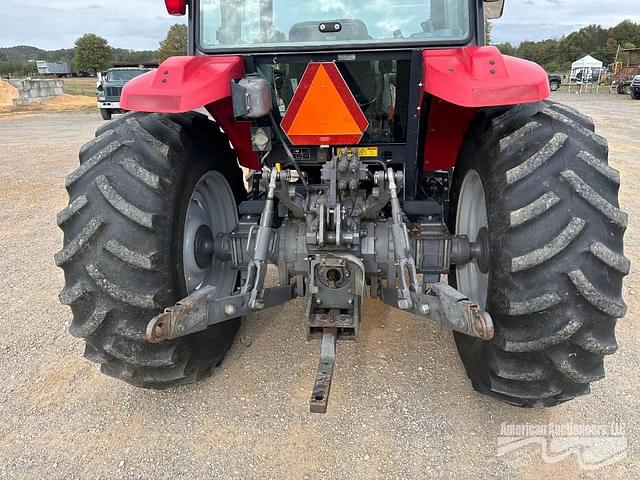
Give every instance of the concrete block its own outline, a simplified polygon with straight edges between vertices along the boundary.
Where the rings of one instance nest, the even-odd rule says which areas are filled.
[[[14,105],[23,105],[35,102],[43,101],[54,97],[63,94],[64,81],[59,79],[32,80],[28,79],[22,80],[12,80],[11,84],[15,86],[18,90],[18,98],[14,100]]]

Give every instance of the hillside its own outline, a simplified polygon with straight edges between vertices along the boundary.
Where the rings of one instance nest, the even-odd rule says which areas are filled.
[[[0,75],[26,75],[35,73],[35,60],[61,61],[66,62],[73,66],[74,48],[54,50],[44,50],[33,46],[23,45],[8,47],[0,47]],[[141,63],[153,63],[157,62],[158,56],[158,52],[153,50],[146,50],[140,51],[117,48],[112,48],[113,58],[113,63],[128,63],[132,64]]]
[[[64,49],[47,51],[36,47],[24,45],[18,45],[20,46],[6,47],[0,47],[0,60],[17,63],[26,63],[30,61],[39,60],[64,61],[69,61],[73,58],[74,50],[72,49]]]

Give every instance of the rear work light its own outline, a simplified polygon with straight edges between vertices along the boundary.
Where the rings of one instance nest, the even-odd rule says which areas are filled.
[[[165,0],[165,4],[167,11],[170,15],[177,16],[182,16],[186,14],[186,10],[187,0]]]

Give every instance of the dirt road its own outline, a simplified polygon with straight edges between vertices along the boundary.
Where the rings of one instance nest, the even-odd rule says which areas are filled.
[[[252,343],[247,347],[237,340],[221,368],[209,379],[197,385],[161,392],[138,389],[100,374],[98,367],[82,358],[83,343],[66,333],[71,311],[58,303],[57,295],[63,285],[62,271],[54,266],[53,256],[63,242],[54,217],[67,202],[63,178],[77,165],[77,151],[101,122],[97,113],[56,113],[0,117],[0,478],[109,479],[135,478],[154,479],[346,478],[561,479],[634,479],[640,477],[640,381],[639,288],[640,242],[640,105],[627,97],[560,94],[556,97],[595,117],[600,132],[610,139],[612,165],[623,172],[622,204],[630,214],[626,253],[634,265],[624,291],[630,311],[617,330],[621,350],[607,361],[607,378],[593,386],[593,395],[550,410],[520,410],[487,399],[473,392],[456,354],[451,333],[367,300],[362,338],[358,344],[340,344],[328,414],[309,414],[308,401],[317,363],[319,342],[306,342],[302,329],[303,303],[298,301],[283,308],[252,316],[243,328]],[[628,457],[601,470],[584,471],[574,456],[557,464],[544,464],[539,446],[532,445],[498,457],[498,439],[502,424],[606,424],[624,422]]]

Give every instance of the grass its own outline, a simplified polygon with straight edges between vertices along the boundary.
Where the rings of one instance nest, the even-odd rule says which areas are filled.
[[[95,97],[96,93],[96,78],[92,77],[85,78],[64,78],[64,93],[72,95],[81,95]]]

